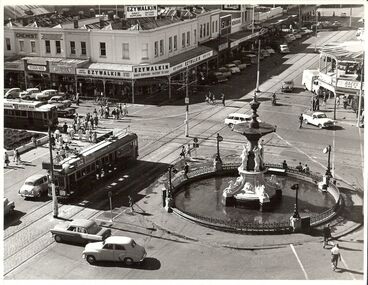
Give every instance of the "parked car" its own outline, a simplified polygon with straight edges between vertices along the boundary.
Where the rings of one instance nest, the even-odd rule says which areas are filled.
[[[270,55],[270,53],[265,49],[261,49],[260,53],[265,57],[269,57]]]
[[[66,241],[78,243],[83,243],[101,241],[105,239],[111,235],[111,230],[100,226],[93,220],[81,219],[75,219],[74,221],[58,224],[52,229],[50,230],[55,241],[58,242]]]
[[[59,96],[54,96],[50,99],[48,101],[49,104],[53,104],[53,103],[57,104],[56,103],[61,105],[61,108],[67,108],[71,106],[72,104],[71,100],[65,100],[63,96],[61,96],[57,95]]]
[[[288,34],[284,36],[284,38],[287,43],[291,43],[292,42],[296,39],[293,35],[289,34]]]
[[[224,123],[230,127],[231,128],[235,125],[244,122],[248,122],[252,120],[252,119],[251,115],[239,113],[230,113],[225,119]]]
[[[54,89],[46,89],[48,90],[44,90],[39,93],[36,94],[36,100],[46,101],[50,99],[54,96],[56,96],[58,95],[58,91]]]
[[[217,71],[218,72],[213,72],[209,73],[208,77],[208,81],[210,84],[214,84],[224,82],[225,82],[229,79],[221,72]]]
[[[21,197],[29,197],[33,198],[37,197],[38,198],[47,193],[48,189],[48,182],[47,175],[43,174],[36,174],[27,178],[24,183],[21,187],[18,193]]]
[[[8,215],[9,214],[14,211],[15,207],[15,203],[13,201],[9,201],[7,197],[6,199],[4,196],[4,216]]]
[[[302,27],[300,30],[300,32],[302,36],[305,35],[309,35],[313,33],[313,30],[309,29],[306,27]]]
[[[257,64],[257,56],[254,54],[248,54],[243,57],[244,62],[246,62],[248,64]]]
[[[287,80],[289,81],[284,81],[282,84],[281,91],[284,92],[292,92],[294,88],[294,84],[293,80]]]
[[[290,53],[290,52],[289,48],[287,44],[281,44],[280,47],[280,53],[287,54],[285,53]]]
[[[22,91],[20,94],[20,98],[23,99],[27,100],[36,99],[36,94],[40,92],[41,91],[37,88],[29,88],[25,91]]]
[[[230,70],[232,74],[240,73],[240,71],[239,67],[236,67],[238,66],[232,63],[228,63],[230,64],[226,64],[225,67]]]
[[[335,126],[335,121],[332,121],[334,120],[328,118],[325,113],[321,112],[315,112],[310,115],[308,114],[303,114],[303,119],[304,123],[309,124],[311,124],[317,126],[322,129],[323,128],[327,128]]]
[[[293,33],[294,37],[297,39],[301,39],[302,38],[302,34],[298,31],[297,31]]]
[[[231,71],[225,67],[221,67],[217,70],[220,72],[227,78],[230,78],[231,76]]]
[[[20,98],[20,93],[22,92],[20,88],[12,88],[10,89],[5,93],[4,98],[7,99],[16,99]]]
[[[240,70],[242,70],[246,69],[247,65],[246,63],[242,63],[241,60],[235,60],[231,62],[236,65]]]
[[[61,108],[63,109],[57,108],[57,111],[58,117],[69,118],[73,117],[76,112],[76,109],[74,108]]]
[[[276,53],[274,49],[269,46],[266,46],[265,48],[269,53],[270,54],[275,54]]]
[[[142,262],[147,255],[146,251],[144,247],[137,244],[133,239],[129,237],[119,236],[112,236],[101,242],[95,242],[87,244],[84,249],[82,257],[87,260],[88,263],[93,264],[97,261],[114,261],[123,262],[125,265],[130,266],[138,262]]]

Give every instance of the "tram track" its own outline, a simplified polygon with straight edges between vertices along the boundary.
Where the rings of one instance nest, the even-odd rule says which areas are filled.
[[[144,145],[140,150],[141,155],[139,160],[143,160],[154,153],[159,151],[162,146],[167,144],[174,143],[174,140],[185,141],[183,144],[188,143],[188,139],[183,137],[183,133],[182,129],[185,124],[181,124],[158,138]],[[138,168],[135,167],[127,172],[130,178],[130,182],[119,190],[114,192],[115,196],[135,185],[138,190],[140,184],[136,178],[141,178],[141,173],[145,173],[146,176],[153,174],[160,170],[161,166],[156,166],[146,171],[142,171],[147,167],[143,165]],[[219,110],[215,106],[207,109],[212,109],[210,113],[198,112],[196,116],[192,117],[190,126],[192,133],[194,128],[203,124],[203,120],[208,121],[217,114]],[[34,221],[29,221],[26,225],[23,224],[21,227],[10,233],[6,232],[4,235],[4,247],[6,246],[5,242],[9,243],[14,236],[19,233],[28,229],[42,219],[44,219],[53,212],[49,210],[45,214],[41,214],[41,217]],[[36,236],[32,237],[32,242],[27,244],[21,248],[17,248],[17,252],[7,255],[3,261],[8,261],[11,257],[13,259],[19,255],[26,256],[22,253],[42,239],[43,240],[47,235],[51,235],[48,228],[47,231]],[[218,128],[218,123],[214,122],[204,130],[202,129],[199,143],[202,143],[208,140],[219,132],[227,127],[226,125],[222,125],[222,127]],[[17,265],[12,268],[6,268],[4,265],[4,276],[8,274],[42,251],[52,245],[54,242],[50,237],[50,242],[43,245],[42,249],[30,254],[23,260],[19,261]],[[49,206],[51,210],[52,201],[48,201],[48,202],[26,214],[23,218],[31,216],[34,217],[34,213]],[[93,201],[83,206],[70,216],[71,219],[89,208],[87,206],[93,206]],[[96,191],[83,198],[89,200],[97,198],[104,193],[101,191]],[[107,200],[101,201],[92,208],[104,208],[107,204]],[[88,217],[92,218],[97,216],[106,210],[97,210]],[[265,89],[259,97],[267,96],[272,87]],[[248,104],[244,104],[244,106],[238,108],[238,110],[247,109],[246,112],[250,111]],[[155,161],[158,163],[163,161],[169,155],[165,154],[166,155]],[[61,209],[66,206],[75,207],[79,205],[69,205],[65,204],[60,206]],[[169,154],[173,154],[177,152],[179,148],[175,148]],[[314,65],[319,59],[310,64],[309,66]],[[250,92],[242,96],[251,95]],[[290,75],[287,75],[283,78],[286,78]],[[300,75],[293,77],[294,79]],[[197,120],[197,123],[192,123]]]

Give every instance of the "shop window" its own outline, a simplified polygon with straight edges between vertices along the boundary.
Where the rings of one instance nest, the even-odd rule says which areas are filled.
[[[196,29],[194,29],[194,42],[195,44],[197,42],[196,35],[197,37],[196,33]]]
[[[104,42],[100,42],[100,57],[106,57],[106,43]]]
[[[182,33],[182,47],[185,48],[185,33]]]
[[[209,21],[207,24],[207,36],[209,36]]]
[[[129,59],[129,43],[123,43],[123,59]]]
[[[172,52],[172,37],[169,37],[169,52]]]
[[[36,53],[36,42],[34,41],[30,41],[31,47],[31,53]]]
[[[24,41],[23,40],[19,40],[19,48],[20,52],[24,52]]]
[[[11,45],[10,38],[6,38],[6,46],[8,51],[12,50],[11,49]]]
[[[145,59],[149,59],[148,54],[148,43],[144,43],[143,45],[142,43],[142,59],[147,60]]]
[[[164,53],[164,40],[160,40],[160,55],[163,55]]]
[[[155,41],[154,46],[154,56],[157,57],[158,55],[158,41]]]
[[[174,38],[174,49],[176,52],[177,48],[177,35],[175,35]]]
[[[70,41],[70,50],[72,55],[75,55],[76,53],[75,45],[75,41]]]
[[[46,53],[51,53],[51,49],[50,42],[51,41],[47,40],[45,42]]]
[[[60,41],[55,41],[56,48],[56,52],[57,54],[61,53],[61,45]]]
[[[81,55],[86,55],[87,54],[86,51],[86,42],[81,42]]]
[[[206,33],[206,26],[207,25],[203,24],[203,37],[205,37]]]
[[[187,46],[191,45],[190,44],[190,33],[188,30],[187,35]]]

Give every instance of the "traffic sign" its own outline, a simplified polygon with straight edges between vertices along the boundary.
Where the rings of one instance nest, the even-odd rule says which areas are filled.
[[[223,137],[219,135],[218,134],[217,138],[219,142],[223,141]]]
[[[193,138],[194,143],[198,143],[198,138],[196,137]]]
[[[189,97],[185,97],[185,104],[189,104]]]

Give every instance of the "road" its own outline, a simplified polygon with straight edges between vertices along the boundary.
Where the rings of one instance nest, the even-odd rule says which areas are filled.
[[[16,214],[5,221],[4,242],[4,279],[194,279],[332,279],[351,280],[363,278],[363,232],[359,231],[346,236],[341,243],[343,251],[343,270],[338,273],[330,271],[329,250],[322,250],[319,241],[254,251],[230,249],[174,237],[159,230],[152,231],[149,225],[144,229],[133,226],[114,230],[115,234],[132,236],[147,249],[149,257],[144,265],[131,268],[109,264],[91,266],[81,258],[82,247],[68,244],[57,244],[50,238],[49,227],[59,222],[51,218],[51,202],[47,199],[40,201],[22,200],[16,193],[26,177],[42,171],[40,167],[42,160],[48,159],[48,148],[42,147],[24,154],[22,158],[27,164],[14,169],[5,170],[5,196],[16,203]],[[277,132],[265,137],[265,161],[281,163],[285,158],[290,165],[295,165],[300,161],[308,164],[312,171],[324,173],[327,157],[321,151],[329,144],[333,147],[332,168],[336,177],[358,189],[363,189],[362,166],[363,144],[361,130],[344,123],[342,111],[338,110],[337,117],[341,128],[333,130],[321,130],[312,126],[298,129],[298,115],[310,107],[310,94],[301,89],[301,75],[303,70],[317,66],[319,56],[313,52],[315,38],[310,37],[291,47],[292,54],[282,56],[278,54],[264,60],[261,66],[261,89],[259,113],[261,120],[277,125]],[[221,154],[225,157],[238,156],[242,148],[242,139],[223,124],[224,117],[231,112],[250,112],[249,104],[255,85],[255,66],[225,84],[211,88],[216,95],[223,91],[227,96],[226,107],[220,104],[212,105],[204,103],[204,94],[196,94],[191,98],[190,113],[190,138],[184,136],[185,105],[183,100],[160,106],[152,105],[129,105],[129,117],[118,121],[102,119],[102,125],[111,128],[125,128],[129,126],[139,137],[139,161],[135,167],[122,173],[121,180],[114,189],[115,204],[127,207],[127,193],[134,193],[143,199],[150,194],[147,187],[166,170],[168,165],[178,160],[181,145],[192,142],[192,137],[198,137],[200,144],[197,155],[210,158],[216,150],[216,134],[220,133],[225,139],[221,144]],[[102,189],[96,193],[86,193],[77,201],[61,206],[60,211],[69,218],[94,217],[107,209],[106,192]],[[333,41],[341,41],[354,38],[355,31],[319,32],[317,45]],[[282,81],[293,79],[297,87],[296,92],[288,94],[279,93]],[[270,100],[272,92],[277,92],[279,106],[271,106]],[[80,107],[79,113],[93,110],[93,106],[86,104]]]

